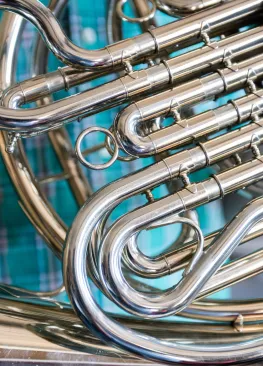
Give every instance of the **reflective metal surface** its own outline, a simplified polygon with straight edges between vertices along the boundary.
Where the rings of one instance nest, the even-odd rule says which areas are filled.
[[[35,0],[0,1],[0,8],[17,14],[4,13],[0,42],[1,88],[0,127],[2,131],[0,145],[6,166],[19,194],[24,211],[58,258],[62,259],[65,285],[71,304],[64,304],[55,299],[65,287],[46,293],[29,291],[4,285],[0,285],[0,358],[3,362],[98,363],[120,363],[143,364],[143,359],[161,363],[193,364],[198,365],[251,363],[263,358],[262,316],[262,298],[239,301],[213,301],[206,296],[263,272],[263,254],[262,249],[226,264],[235,247],[263,234],[263,201],[261,197],[252,201],[219,232],[204,236],[200,228],[196,208],[263,180],[263,162],[260,150],[263,136],[262,107],[262,27],[258,15],[262,11],[263,1],[250,0],[214,1],[134,0],[135,16],[130,18],[124,11],[125,1],[109,1],[108,28],[110,44],[103,49],[90,51],[73,44],[65,34],[58,20],[68,1],[51,1],[48,8]],[[94,193],[77,162],[68,134],[60,126],[127,102],[131,103],[120,112],[109,130],[95,126],[82,132],[76,143],[77,156],[86,167],[97,169],[107,168],[117,159],[127,162],[139,157],[155,156],[155,163],[111,183]],[[48,133],[63,170],[60,176],[47,176],[41,181],[36,180],[23,149],[22,138],[33,138],[40,133]],[[61,179],[67,179],[78,205],[84,204],[69,230],[47,200],[40,186]],[[19,39],[23,26],[21,15],[35,25],[39,32],[32,78],[15,84],[14,75]],[[143,231],[177,223],[184,225],[179,237],[168,250],[155,257],[144,255],[138,243],[138,236]],[[102,147],[106,147],[112,156],[109,163],[100,166],[89,163],[81,149],[81,142],[86,135],[95,131],[105,132],[108,138]],[[117,72],[111,82],[55,102],[52,97],[54,93]],[[245,89],[245,95],[201,114],[196,114],[190,109],[196,104],[239,89]],[[89,281],[94,283],[109,299],[131,315],[117,318],[103,311],[96,302]],[[127,199],[144,193],[149,203],[127,212],[109,226],[109,218],[114,208]],[[146,283],[142,279],[155,279],[169,275],[183,269],[179,282],[168,289],[160,291],[157,286]],[[234,162],[228,170],[218,170],[200,181],[192,180],[192,173],[219,163],[226,164],[225,158]],[[121,20],[138,23],[144,33],[117,43],[122,37]],[[156,26],[157,7],[166,13],[178,16],[193,15],[160,27]],[[56,71],[47,72],[48,49],[66,65]],[[168,196],[156,198],[151,190],[172,181],[173,186]],[[198,42],[205,43],[195,50],[176,56],[169,56],[176,49],[183,49]],[[154,320],[177,314],[191,322]],[[170,117],[176,122],[168,127],[163,127],[161,118]],[[240,28],[253,22],[253,26],[240,33]],[[37,102],[34,108],[24,108],[26,103]],[[118,154],[122,150],[129,154],[123,157]],[[133,66],[147,64],[136,71]],[[98,152],[100,146],[92,148]]]

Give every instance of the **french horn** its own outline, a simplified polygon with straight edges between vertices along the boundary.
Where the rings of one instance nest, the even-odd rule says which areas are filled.
[[[0,148],[8,173],[19,196],[19,204],[44,241],[63,264],[63,284],[48,292],[35,292],[5,284],[0,285],[0,339],[2,360],[14,359],[55,360],[54,354],[60,354],[65,362],[100,362],[139,363],[152,361],[158,363],[204,365],[252,363],[263,359],[262,323],[263,319],[263,299],[231,300],[211,300],[210,295],[263,272],[263,249],[234,260],[228,260],[237,247],[263,235],[263,200],[262,195],[263,163],[261,145],[263,138],[262,99],[263,55],[262,0],[132,0],[135,17],[125,14],[125,0],[109,0],[107,12],[108,46],[95,50],[84,49],[72,42],[65,33],[59,19],[67,4],[67,0],[51,0],[47,8],[38,0],[0,0],[0,9],[4,11],[0,26],[0,85],[1,95],[0,118]],[[196,209],[240,190],[249,193],[251,200],[222,229],[205,236],[201,229]],[[24,141],[47,133],[64,172],[39,181],[31,168]],[[65,179],[80,209],[71,226],[67,226],[48,200],[41,185]],[[31,22],[38,32],[31,78],[17,83],[14,78],[20,39],[26,21]],[[161,250],[158,256],[145,255],[138,243],[140,232],[176,224],[182,224],[180,235],[167,250]],[[135,171],[111,182],[95,192],[81,165],[96,172],[110,168],[118,159],[123,164],[133,163],[136,167]],[[114,107],[120,108],[107,127],[90,125],[80,133],[73,146],[65,124],[78,122]],[[146,201],[111,222],[110,217],[115,208],[130,198],[145,194]],[[199,104],[239,90],[246,92],[227,102],[199,113],[196,109]],[[109,314],[98,305],[94,295],[94,286],[127,315]],[[54,94],[105,77],[107,82],[55,101]],[[103,132],[106,137],[102,144],[82,150],[83,139],[93,132]],[[170,288],[160,291],[154,280],[180,272],[182,278]],[[142,31],[139,35],[123,39],[123,22],[137,23]],[[106,147],[111,159],[103,164],[94,164],[89,159],[91,153],[96,153]],[[49,51],[64,65],[51,73],[47,69]],[[215,169],[203,180],[194,180],[191,174],[205,168]],[[161,26],[156,26],[159,12],[178,18]],[[155,196],[155,187],[166,186],[169,192],[166,196]],[[65,290],[71,303],[64,303],[58,298]],[[141,162],[150,157],[154,159],[152,163],[139,169]],[[176,316],[182,317],[167,321],[165,317]],[[7,342],[9,332],[15,336]],[[169,118],[173,124],[164,125]]]

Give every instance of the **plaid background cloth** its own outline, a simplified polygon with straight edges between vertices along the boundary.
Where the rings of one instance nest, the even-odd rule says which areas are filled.
[[[0,156],[0,282],[11,284],[33,290],[39,290],[44,291],[56,288],[62,282],[61,271],[61,265],[43,241],[22,211],[18,203],[18,198]],[[107,45],[106,26],[106,12],[107,0],[94,1],[88,0],[71,0],[67,11],[64,17],[63,27],[68,31],[71,39],[77,44],[85,48],[94,49]],[[25,148],[36,176],[40,178],[47,175],[59,173],[61,169],[54,152],[46,136],[39,136],[25,141]],[[61,181],[43,186],[43,190],[53,205],[66,223],[70,225],[78,209],[66,181]],[[117,162],[110,169],[102,171],[92,171],[85,169],[94,191],[116,179],[153,162],[153,159],[139,159],[130,163]],[[36,32],[33,26],[27,22],[20,49],[17,76],[17,80],[23,80],[30,77],[32,70],[32,58],[36,37]],[[73,144],[81,131],[85,128],[96,125],[109,128],[115,118],[118,108],[94,115],[85,119],[80,123],[72,123],[67,127]],[[175,239],[177,230],[170,226],[153,232],[143,233],[142,238],[144,244],[143,249],[145,253],[154,254],[159,253],[160,243],[166,243],[167,245]],[[214,202],[198,210],[202,228],[206,233],[221,228],[224,222],[222,207],[220,202]],[[118,217],[146,200],[142,196],[124,202],[119,208],[114,211],[113,218]],[[225,103],[227,99],[221,98],[215,102],[210,101],[195,108],[198,113],[202,111]],[[125,37],[140,33],[138,25],[124,24]],[[102,82],[95,80],[70,91],[71,94],[92,88]],[[115,309],[97,291],[97,296],[101,303],[109,310]],[[158,12],[158,25],[164,24],[172,19]],[[55,70],[59,65],[56,59],[50,55],[49,70]],[[92,145],[102,142],[100,134],[93,134],[92,139]],[[102,149],[93,159],[98,158],[102,161],[108,158]],[[174,277],[169,277],[169,281],[165,280],[165,285],[172,285],[175,281]],[[159,195],[167,194],[166,187],[161,187],[158,191]],[[197,173],[194,177],[198,180],[205,178],[204,173]],[[155,282],[162,286],[163,280]],[[66,93],[60,93],[59,98],[63,97]],[[235,97],[242,94],[241,90]],[[106,77],[104,81],[110,80]]]

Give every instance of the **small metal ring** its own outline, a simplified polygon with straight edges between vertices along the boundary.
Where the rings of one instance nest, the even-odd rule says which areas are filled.
[[[117,142],[114,135],[108,130],[104,128],[100,127],[90,127],[82,132],[78,137],[76,142],[75,149],[76,155],[79,161],[85,166],[91,169],[96,170],[101,170],[109,168],[117,159],[118,158],[119,150]],[[92,133],[93,132],[101,132],[107,135],[112,141],[114,145],[114,150],[111,158],[107,163],[103,164],[98,164],[96,165],[89,162],[85,159],[81,151],[81,144],[83,140],[88,134]]]
[[[124,21],[126,21],[132,23],[141,23],[146,22],[153,18],[155,15],[157,8],[157,6],[155,0],[147,0],[152,3],[152,8],[148,14],[142,17],[138,17],[136,18],[130,17],[124,14],[123,9],[124,4],[129,0],[119,0],[116,7],[116,11],[119,17]]]
[[[105,147],[110,155],[113,156],[114,152],[114,151],[111,146],[111,140],[109,136],[107,135],[105,139]],[[118,160],[124,162],[129,162],[133,161],[137,159],[138,158],[130,155],[125,156],[121,156],[119,155],[117,159]],[[113,135],[114,133],[114,126],[112,125],[109,129],[109,130]],[[120,147],[118,148],[122,150]]]

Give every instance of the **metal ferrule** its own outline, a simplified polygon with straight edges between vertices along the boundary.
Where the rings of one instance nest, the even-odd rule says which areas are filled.
[[[262,119],[256,123],[251,124],[238,130],[223,135],[217,138],[209,140],[201,144],[202,148],[206,155],[208,164],[211,165],[225,157],[251,148],[254,144],[258,145],[263,142],[263,124]]]
[[[237,173],[234,177],[231,173],[231,171],[227,171],[214,176],[220,188],[222,196],[223,196],[237,190],[245,188],[246,186],[256,182],[262,178],[262,173],[263,163],[262,158],[257,158],[257,159],[248,163],[242,165],[235,168]]]

